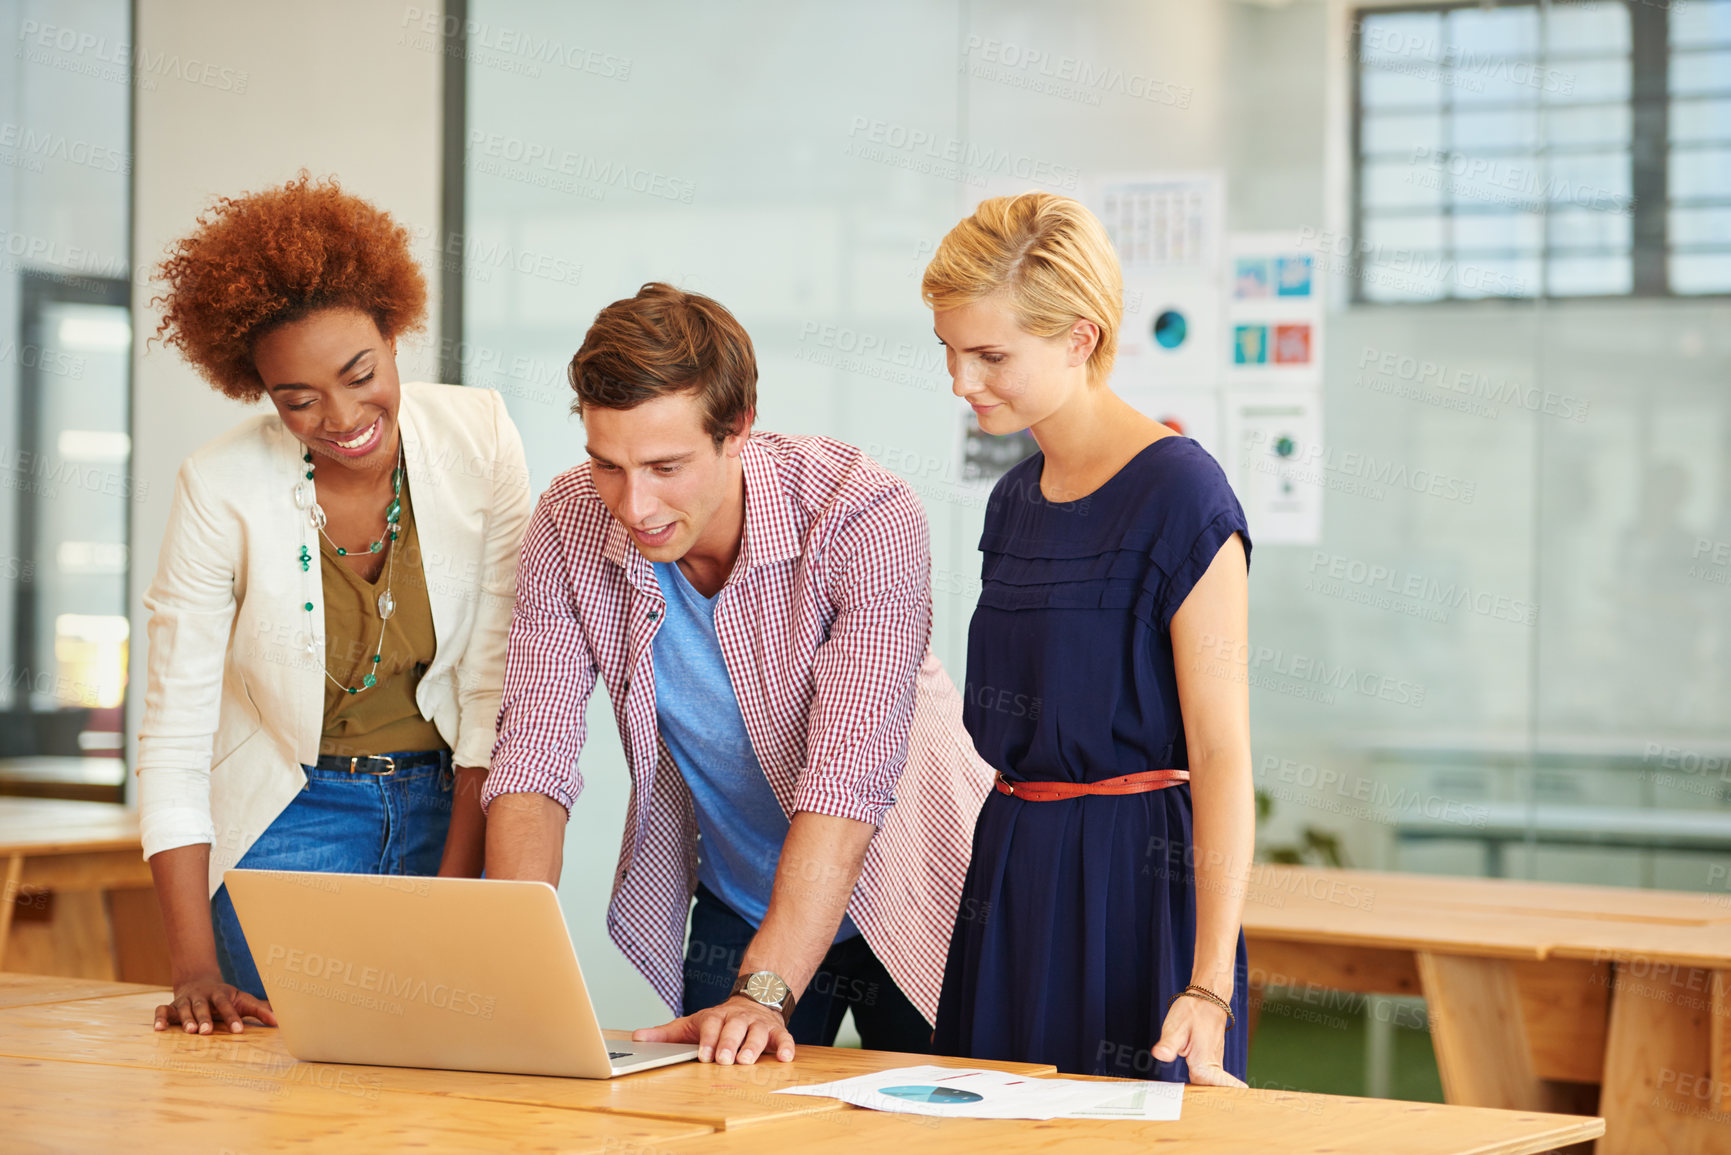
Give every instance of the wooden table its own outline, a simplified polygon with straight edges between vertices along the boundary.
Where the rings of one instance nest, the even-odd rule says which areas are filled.
[[[0,970],[98,979],[166,982],[169,976],[167,945],[147,863],[143,860],[136,814],[117,804],[0,796]]]
[[[419,1145],[431,1150],[609,1152],[625,1155],[697,1155],[713,1151],[936,1152],[1131,1152],[1164,1143],[1217,1152],[1443,1155],[1519,1155],[1590,1139],[1604,1131],[1601,1119],[1259,1090],[1187,1089],[1182,1119],[1175,1123],[977,1121],[880,1114],[821,1098],[772,1094],[777,1088],[926,1062],[975,1066],[959,1060],[815,1047],[802,1048],[795,1062],[736,1067],[688,1064],[602,1081],[306,1063],[293,1061],[269,1028],[204,1037],[150,1030],[151,1012],[166,991],[0,975],[0,1039],[0,1132],[7,1152],[125,1149],[131,1152],[305,1151],[370,1153]],[[1050,1067],[993,1063],[992,1067],[1039,1075]]]
[[[1600,1155],[1731,1151],[1731,909],[1722,896],[1559,884],[1258,865],[1247,898],[1244,920],[1254,987],[1424,996],[1439,1069],[1448,1103],[1527,1110],[1591,1107],[1594,1084],[1607,1128]]]
[[[0,796],[20,796],[109,802],[118,804],[124,800],[125,763],[118,757],[24,756],[0,759]]]

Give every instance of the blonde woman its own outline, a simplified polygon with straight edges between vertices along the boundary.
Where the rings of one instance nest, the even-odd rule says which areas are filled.
[[[1031,430],[1040,451],[1007,472],[991,494],[981,541],[983,589],[970,629],[964,720],[979,753],[999,772],[976,825],[972,860],[949,953],[934,1042],[937,1052],[987,1059],[1048,1062],[1067,1072],[1237,1085],[1246,1072],[1245,959],[1241,930],[1242,880],[1252,859],[1254,822],[1246,683],[1239,665],[1247,632],[1248,537],[1244,516],[1219,466],[1200,446],[1136,411],[1108,388],[1123,300],[1120,270],[1102,224],[1074,200],[1043,193],[987,200],[944,238],[921,284],[955,386],[989,434]]]
[[[155,1029],[240,1031],[247,1016],[274,1024],[266,992],[222,880],[228,867],[359,873],[479,875],[484,851],[479,792],[493,746],[520,542],[530,505],[521,440],[495,392],[398,381],[396,338],[423,325],[427,292],[403,227],[369,203],[303,174],[288,185],[218,202],[163,263],[162,334],[223,394],[270,407],[198,450],[182,464],[155,578],[144,600],[149,616],[148,682],[137,764],[142,835],[169,937],[174,997],[156,1010]]]

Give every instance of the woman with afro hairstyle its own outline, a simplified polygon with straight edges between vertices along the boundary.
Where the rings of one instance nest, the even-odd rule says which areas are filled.
[[[142,838],[169,936],[174,998],[156,1010],[155,1029],[242,1031],[245,1016],[275,1025],[265,990],[222,880],[230,867],[346,873],[477,876],[482,868],[484,819],[478,801],[495,736],[519,547],[530,504],[521,440],[496,392],[398,381],[397,339],[424,326],[427,290],[402,226],[374,206],[304,172],[286,185],[216,202],[162,262],[159,335],[227,397],[271,406],[199,449],[182,464],[155,577],[148,592],[148,680],[137,762]]]

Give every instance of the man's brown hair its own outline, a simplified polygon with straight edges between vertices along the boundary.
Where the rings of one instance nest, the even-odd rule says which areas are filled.
[[[715,300],[654,281],[644,285],[634,297],[617,301],[600,311],[569,366],[568,377],[576,396],[573,409],[580,417],[585,406],[625,411],[661,396],[694,391],[702,401],[704,428],[717,445],[748,424],[755,409],[757,370],[751,341],[735,317]]]

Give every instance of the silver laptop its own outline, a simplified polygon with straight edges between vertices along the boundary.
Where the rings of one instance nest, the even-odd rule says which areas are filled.
[[[697,1058],[694,1045],[632,1042],[604,1039],[553,887],[544,882],[265,871],[233,869],[223,875],[289,1052],[300,1060],[604,1079]]]

